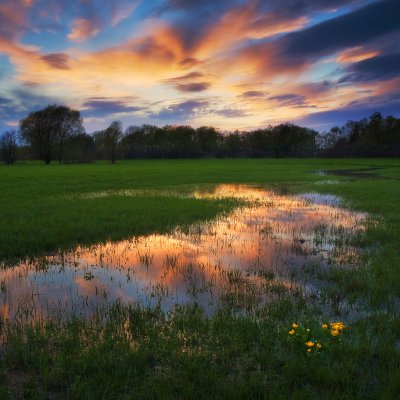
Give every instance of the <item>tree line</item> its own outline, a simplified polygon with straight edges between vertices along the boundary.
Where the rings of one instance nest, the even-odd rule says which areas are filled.
[[[205,126],[197,128],[184,125],[168,125],[160,127],[154,125],[128,126],[124,132],[121,121],[113,121],[106,129],[87,134],[84,128],[80,112],[61,105],[50,105],[44,109],[31,113],[20,121],[19,130],[4,131],[0,136],[0,150],[3,161],[12,164],[17,158],[26,159],[41,159],[47,164],[56,159],[60,162],[88,162],[107,159],[114,163],[119,159],[152,158],[191,158],[214,157],[289,157],[324,156],[400,156],[400,120],[390,116],[385,118],[378,112],[373,113],[369,118],[358,121],[349,121],[342,127],[335,126],[327,132],[319,133],[314,130],[287,123],[251,131],[222,132],[214,127]]]
[[[336,126],[331,128],[330,131],[318,136],[318,147],[322,156],[350,157],[400,157],[400,119],[390,116],[384,118],[380,112],[374,112],[370,117],[357,121],[351,120],[341,127]]]

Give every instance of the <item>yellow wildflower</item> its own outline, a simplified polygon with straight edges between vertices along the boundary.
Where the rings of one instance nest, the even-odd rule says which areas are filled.
[[[292,328],[296,329],[297,327],[298,329],[298,324],[297,323],[293,323],[292,326]]]
[[[322,323],[322,328],[325,329],[327,329],[328,325],[324,323],[323,325]]]
[[[292,335],[295,334],[295,330],[293,329],[288,332],[291,336]]]
[[[332,330],[331,333],[332,336],[338,336],[340,332],[338,331],[340,330]]]
[[[307,352],[311,353],[309,352],[313,351],[309,348],[308,350],[307,348]]]
[[[334,322],[330,324],[331,329],[334,330],[342,331],[342,330],[346,329],[346,326],[342,323],[344,322],[337,321],[339,322]]]
[[[317,349],[321,349],[322,345],[319,343],[316,344]]]
[[[313,347],[314,346],[314,342],[310,341],[309,341],[305,343],[307,347]]]

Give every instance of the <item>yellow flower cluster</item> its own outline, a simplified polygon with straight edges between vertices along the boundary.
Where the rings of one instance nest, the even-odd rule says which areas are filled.
[[[314,350],[317,351],[321,349],[322,347],[321,343],[317,342],[309,341],[305,343],[305,344],[307,348],[307,352],[310,353]]]
[[[292,324],[292,328],[289,332],[288,331],[289,335],[293,335],[297,332],[294,330],[300,326],[296,323],[294,323]]]
[[[315,332],[310,329],[303,326],[299,326],[296,322],[292,323],[291,329],[287,332],[292,338],[289,340],[293,340],[303,347],[305,344],[305,349],[307,353],[316,353],[322,350],[328,349],[331,344],[336,341],[336,337],[340,335],[347,327],[340,321],[329,323],[322,323],[321,325],[322,331],[317,329]],[[325,331],[325,335],[323,335],[323,331]]]
[[[331,335],[333,336],[337,336],[347,327],[342,323],[344,322],[337,321],[339,322],[334,322],[330,324],[331,331]]]

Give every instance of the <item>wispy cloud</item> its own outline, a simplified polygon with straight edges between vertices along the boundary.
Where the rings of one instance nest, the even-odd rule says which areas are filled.
[[[174,87],[181,92],[201,92],[207,90],[211,86],[211,82],[206,80],[206,78],[204,74],[195,71],[184,75],[172,78],[167,79],[163,82],[170,84]]]
[[[135,106],[128,104],[132,101],[116,100],[104,98],[93,98],[83,103],[84,110],[82,114],[89,117],[107,117],[111,115],[117,116],[118,114],[127,113],[132,113],[143,110],[143,107],[139,106]]]
[[[100,32],[100,28],[101,26],[99,22],[95,20],[93,20],[82,18],[77,18],[72,22],[72,26],[71,31],[68,36],[69,39],[75,42],[80,43],[94,36]]]
[[[150,114],[150,117],[154,119],[163,120],[179,122],[193,117],[202,113],[204,113],[205,109],[209,104],[209,102],[202,100],[189,100],[181,102],[175,103],[163,108],[157,112]]]

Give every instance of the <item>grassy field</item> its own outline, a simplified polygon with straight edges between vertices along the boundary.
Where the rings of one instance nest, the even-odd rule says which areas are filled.
[[[400,391],[400,324],[399,309],[400,283],[400,214],[398,205],[400,197],[400,161],[395,159],[265,159],[231,160],[184,160],[119,162],[115,166],[106,163],[66,165],[31,163],[0,167],[0,256],[5,268],[19,260],[73,247],[78,243],[89,244],[156,232],[166,232],[175,226],[210,219],[235,207],[237,202],[229,200],[195,199],[185,196],[196,188],[219,183],[237,183],[260,184],[268,188],[291,192],[315,191],[340,195],[352,208],[370,213],[378,222],[370,225],[358,244],[369,249],[368,256],[357,270],[328,270],[326,278],[332,283],[329,295],[363,305],[364,311],[326,351],[316,354],[307,354],[287,335],[293,322],[318,333],[322,323],[334,321],[338,315],[325,315],[323,310],[310,304],[303,298],[284,298],[252,315],[238,314],[226,307],[209,319],[197,307],[180,307],[167,315],[158,309],[150,310],[116,305],[105,318],[95,321],[72,319],[62,324],[52,321],[31,327],[0,322],[7,345],[1,359],[0,398],[132,399],[141,398],[238,398],[308,399],[312,398],[363,399],[396,399]],[[379,179],[371,177],[356,179],[344,176],[316,175],[315,170],[370,169]],[[335,184],[319,184],[324,180],[336,180]],[[136,196],[126,196],[127,191],[136,191]]]

